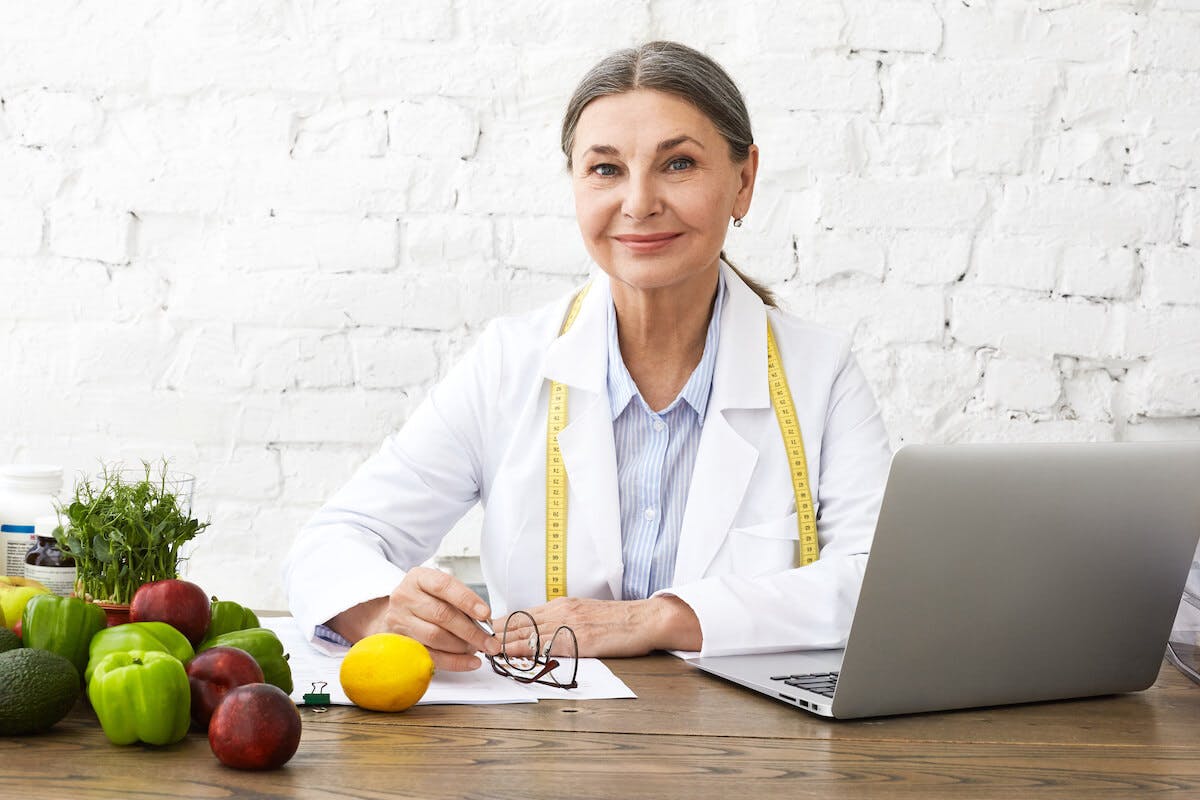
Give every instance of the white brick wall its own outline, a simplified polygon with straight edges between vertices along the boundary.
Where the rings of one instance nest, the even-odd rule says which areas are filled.
[[[524,311],[566,291],[588,271],[557,143],[560,111],[581,73],[608,50],[656,37],[678,39],[713,53],[743,87],[764,155],[754,207],[726,246],[736,263],[773,286],[790,310],[850,332],[896,442],[1200,439],[1200,5],[1194,1],[859,0],[622,0],[606,3],[463,0],[385,3],[229,3],[216,10],[139,0],[115,5],[76,0],[0,3],[0,461],[47,461],[93,471],[98,460],[168,457],[199,476],[196,509],[214,522],[193,551],[188,573],[212,592],[261,606],[282,605],[277,563],[298,527],[406,417],[494,315]],[[446,541],[446,555],[473,553],[476,512]]]

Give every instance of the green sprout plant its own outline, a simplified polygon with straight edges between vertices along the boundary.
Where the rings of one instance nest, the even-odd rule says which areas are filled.
[[[91,601],[114,604],[128,604],[139,587],[151,581],[178,577],[180,548],[208,526],[191,516],[190,497],[177,496],[164,459],[156,476],[149,462],[143,462],[144,472],[123,472],[119,466],[102,465],[96,482],[83,477],[77,480],[72,499],[57,504],[62,526],[58,536],[60,548],[75,561],[77,573],[75,594]]]

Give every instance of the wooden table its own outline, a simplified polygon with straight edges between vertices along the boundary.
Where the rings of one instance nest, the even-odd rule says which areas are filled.
[[[205,736],[195,733],[170,748],[109,745],[92,714],[83,704],[46,735],[0,739],[0,798],[330,797],[335,798],[764,798],[1200,798],[1200,691],[1166,663],[1154,688],[1139,694],[1076,701],[848,722],[825,721],[699,672],[668,655],[607,662],[639,696],[637,700],[547,701],[538,704],[483,707],[420,706],[401,714],[379,714],[342,706],[322,714],[303,709],[304,733],[298,754],[283,769],[262,774],[223,768],[211,754]]]

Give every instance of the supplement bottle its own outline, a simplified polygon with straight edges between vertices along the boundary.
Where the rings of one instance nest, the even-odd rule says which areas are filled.
[[[11,465],[0,467],[0,575],[23,578],[25,573],[25,560],[30,547],[36,545],[35,526],[39,517],[55,514],[54,501],[63,483],[63,469],[58,466],[35,466]]]
[[[76,568],[74,560],[60,549],[55,533],[60,523],[57,515],[40,516],[35,523],[36,545],[28,551],[25,561],[25,577],[39,582],[55,594],[64,597],[70,596],[73,592],[76,580]]]

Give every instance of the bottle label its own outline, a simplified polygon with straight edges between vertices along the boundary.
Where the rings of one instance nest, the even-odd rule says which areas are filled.
[[[3,575],[13,577],[24,577],[24,572],[26,555],[31,547],[36,546],[36,538],[33,525],[22,525],[4,524],[0,529],[0,569]]]
[[[74,589],[77,571],[75,567],[54,567],[38,566],[26,564],[24,568],[24,577],[40,582],[56,595],[65,597],[70,595]]]

